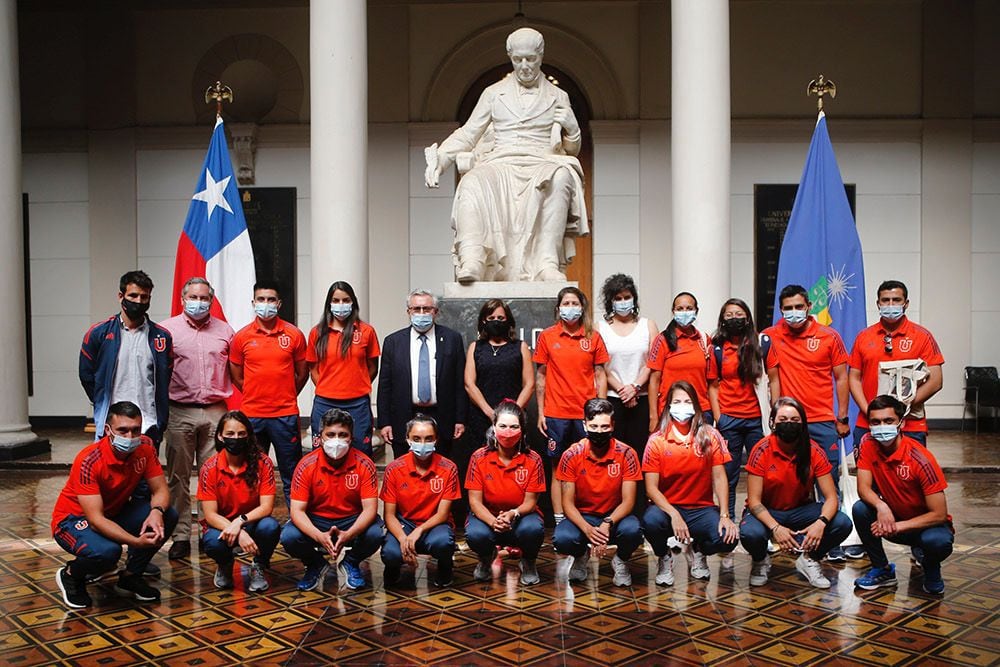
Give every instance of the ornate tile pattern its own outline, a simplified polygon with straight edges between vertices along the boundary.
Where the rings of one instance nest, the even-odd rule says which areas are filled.
[[[213,587],[214,564],[196,550],[187,561],[169,563],[163,551],[155,559],[163,570],[161,604],[141,605],[114,595],[111,579],[89,587],[96,606],[80,613],[64,609],[53,576],[65,557],[48,533],[49,512],[64,474],[1,471],[0,496],[6,508],[0,534],[0,654],[9,665],[325,665],[878,665],[1000,665],[1000,523],[997,518],[996,478],[976,474],[953,482],[948,497],[958,522],[958,543],[953,557],[944,566],[947,592],[941,599],[922,593],[919,576],[912,577],[906,551],[895,547],[889,552],[899,571],[899,587],[858,594],[851,583],[868,562],[823,567],[835,584],[829,591],[813,589],[795,572],[792,559],[776,555],[769,584],[758,588],[748,587],[749,556],[737,553],[733,570],[724,570],[719,558],[710,558],[711,581],[689,581],[682,557],[675,560],[676,583],[670,588],[654,585],[655,561],[640,549],[631,560],[634,587],[623,589],[611,586],[609,565],[592,563],[589,581],[574,586],[552,579],[558,559],[547,544],[538,561],[543,583],[526,589],[519,586],[516,563],[507,562],[495,580],[485,585],[471,580],[474,558],[466,549],[457,556],[454,587],[435,589],[423,559],[407,584],[386,591],[378,559],[365,567],[375,587],[356,592],[341,588],[332,574],[323,593],[300,593],[294,588],[302,567],[279,548],[269,575],[273,587],[261,596],[243,592],[247,565],[236,577],[237,589],[220,592]]]

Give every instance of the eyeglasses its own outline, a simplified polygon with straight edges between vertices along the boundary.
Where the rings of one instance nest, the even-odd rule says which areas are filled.
[[[890,335],[885,335],[883,341],[884,339],[884,352],[889,355],[892,355],[893,351],[892,336]]]
[[[433,306],[409,306],[408,311],[412,313],[425,314],[432,313],[436,312],[437,308]]]

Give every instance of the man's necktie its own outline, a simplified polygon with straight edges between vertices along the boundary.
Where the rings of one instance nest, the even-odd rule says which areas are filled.
[[[420,333],[419,338],[421,346],[419,352],[418,367],[417,390],[417,396],[420,403],[428,403],[431,399],[431,390],[429,352],[426,335]]]

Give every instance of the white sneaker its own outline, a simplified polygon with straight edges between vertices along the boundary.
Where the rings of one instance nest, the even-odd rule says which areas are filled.
[[[569,569],[568,578],[570,582],[581,582],[586,581],[589,575],[589,565],[590,550],[588,548],[584,554],[578,557],[569,556],[573,559]]]
[[[771,565],[769,556],[765,556],[764,560],[752,562],[751,571],[748,583],[752,586],[761,586],[766,584],[768,580],[769,572]]]
[[[213,581],[216,588],[221,589],[229,589],[233,588],[232,563],[217,566]]]
[[[768,539],[767,550],[768,554],[773,554],[779,552],[782,548]]]
[[[522,558],[520,562],[520,572],[521,570],[520,581],[521,585],[525,586],[529,586],[537,584],[541,581],[534,561]]]
[[[710,571],[708,567],[706,556],[689,545],[685,552],[686,557],[689,565],[691,578],[695,579],[706,580],[710,578]]]
[[[670,549],[676,551],[682,550],[685,545],[679,541],[673,536],[668,538],[667,544]]]
[[[269,583],[264,573],[263,568],[259,563],[255,562],[251,564],[250,571],[250,575],[248,587],[248,591],[252,593],[266,591],[269,587]]]
[[[831,587],[831,583],[823,574],[819,563],[802,553],[795,562],[796,570],[805,576],[811,585],[817,588],[826,589]]]
[[[474,580],[478,582],[486,582],[492,580],[492,563],[486,561],[480,560],[475,567],[473,574]]]
[[[613,585],[621,587],[630,587],[632,584],[632,577],[627,562],[622,560],[616,553],[611,560],[611,565],[614,573],[613,578]]]
[[[672,569],[672,555],[668,552],[667,554],[658,558],[658,566],[657,573],[655,577],[655,583],[658,585],[669,586],[674,584],[674,575]]]

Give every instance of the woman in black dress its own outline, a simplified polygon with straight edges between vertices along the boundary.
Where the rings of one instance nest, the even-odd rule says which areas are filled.
[[[508,305],[499,299],[490,299],[481,307],[477,327],[480,337],[469,345],[465,369],[465,388],[471,401],[465,438],[465,448],[470,453],[484,445],[486,432],[492,424],[494,407],[505,399],[513,400],[524,410],[534,391],[534,370],[528,345],[514,336],[515,320]],[[461,456],[460,467],[467,462],[469,456]]]

